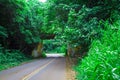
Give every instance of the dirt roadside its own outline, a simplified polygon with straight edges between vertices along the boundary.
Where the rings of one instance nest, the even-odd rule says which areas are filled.
[[[67,80],[77,80],[75,78],[76,74],[74,70],[73,69],[74,63],[74,59],[67,57],[66,60],[66,74]]]

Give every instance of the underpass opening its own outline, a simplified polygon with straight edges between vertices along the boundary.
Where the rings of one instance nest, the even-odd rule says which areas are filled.
[[[54,39],[50,39],[48,40],[43,40],[43,52],[46,56],[47,57],[64,57],[66,54],[66,45],[61,42],[61,41]]]

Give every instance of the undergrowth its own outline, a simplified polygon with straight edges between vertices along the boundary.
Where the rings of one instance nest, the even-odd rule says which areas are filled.
[[[16,66],[22,63],[23,62],[27,61],[31,59],[31,57],[24,54],[17,50],[12,50],[14,51],[4,49],[4,48],[0,46],[0,70],[3,70],[11,67]]]
[[[87,56],[80,61],[79,62],[77,66],[76,65],[77,76],[77,80],[120,80],[120,25],[120,21],[117,22],[112,25],[107,22],[105,22],[105,28],[106,30],[102,31],[104,30],[100,31],[103,33],[103,37],[99,40],[94,40],[91,45],[90,49],[88,53],[88,56]]]

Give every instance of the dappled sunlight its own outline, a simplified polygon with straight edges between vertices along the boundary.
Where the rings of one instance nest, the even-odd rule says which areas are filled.
[[[45,0],[39,0],[39,2],[45,3],[47,1]]]

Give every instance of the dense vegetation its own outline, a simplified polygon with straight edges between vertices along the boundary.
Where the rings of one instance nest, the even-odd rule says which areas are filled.
[[[66,45],[65,45],[58,41],[54,39],[55,40],[44,40],[43,45],[44,43],[43,51],[46,53],[65,53],[66,51]]]
[[[80,60],[79,61],[77,67],[76,65],[77,75],[77,79],[80,80],[114,80],[119,80],[120,78],[120,66],[119,68],[120,62],[120,55],[119,51],[120,39],[119,41],[120,35],[120,24],[119,26],[120,20],[119,22],[120,16],[120,1],[118,0],[49,0],[45,3],[43,3],[38,0],[0,0],[0,55],[0,64],[2,64],[3,62],[7,63],[5,64],[13,62],[19,59],[24,60],[29,57],[23,57],[26,55],[31,55],[31,51],[35,48],[37,44],[43,40],[43,39],[50,38],[50,37],[46,35],[50,35],[55,36],[55,40],[57,40],[58,41],[60,45],[64,44],[61,50],[62,51],[66,51],[68,44],[70,48],[74,49],[79,47],[79,49],[74,55],[76,54],[80,56],[81,56],[86,53],[86,56]],[[44,46],[51,50],[54,46],[50,46],[49,42]],[[13,60],[12,62],[11,57],[15,56]],[[57,45],[55,44],[55,46],[59,46]]]
[[[83,61],[79,61],[79,63],[76,68],[77,72],[78,72],[77,77],[78,80],[89,80],[87,79],[92,80],[119,80],[120,78],[120,52],[119,47],[120,43],[119,39],[120,41],[120,28],[119,30],[120,26],[119,21],[117,22],[112,25],[107,22],[106,21],[105,26],[106,30],[102,30],[101,32],[103,33],[103,37],[99,40],[94,40],[91,45],[90,49],[88,53],[88,56],[83,59],[81,60]]]
[[[31,2],[27,3],[26,0],[0,0],[0,46],[1,49],[0,54],[0,62],[1,68],[2,70],[4,66],[6,68],[8,67],[19,64],[19,63],[27,60],[31,58],[22,53],[32,54],[31,53],[31,52],[34,47],[40,40],[40,29],[39,27],[42,21],[42,19],[40,19],[42,14],[39,14],[39,12],[41,9],[41,8],[39,9],[40,6],[36,7],[38,2],[34,1],[35,2],[29,1]],[[40,9],[39,10],[39,11],[36,10]],[[31,44],[32,43],[34,44]]]
[[[0,71],[4,69],[10,68],[11,67],[16,66],[20,64],[25,61],[27,61],[33,58],[30,57],[30,56],[22,54],[20,51],[16,50],[12,50],[4,49],[5,48],[0,46]]]

